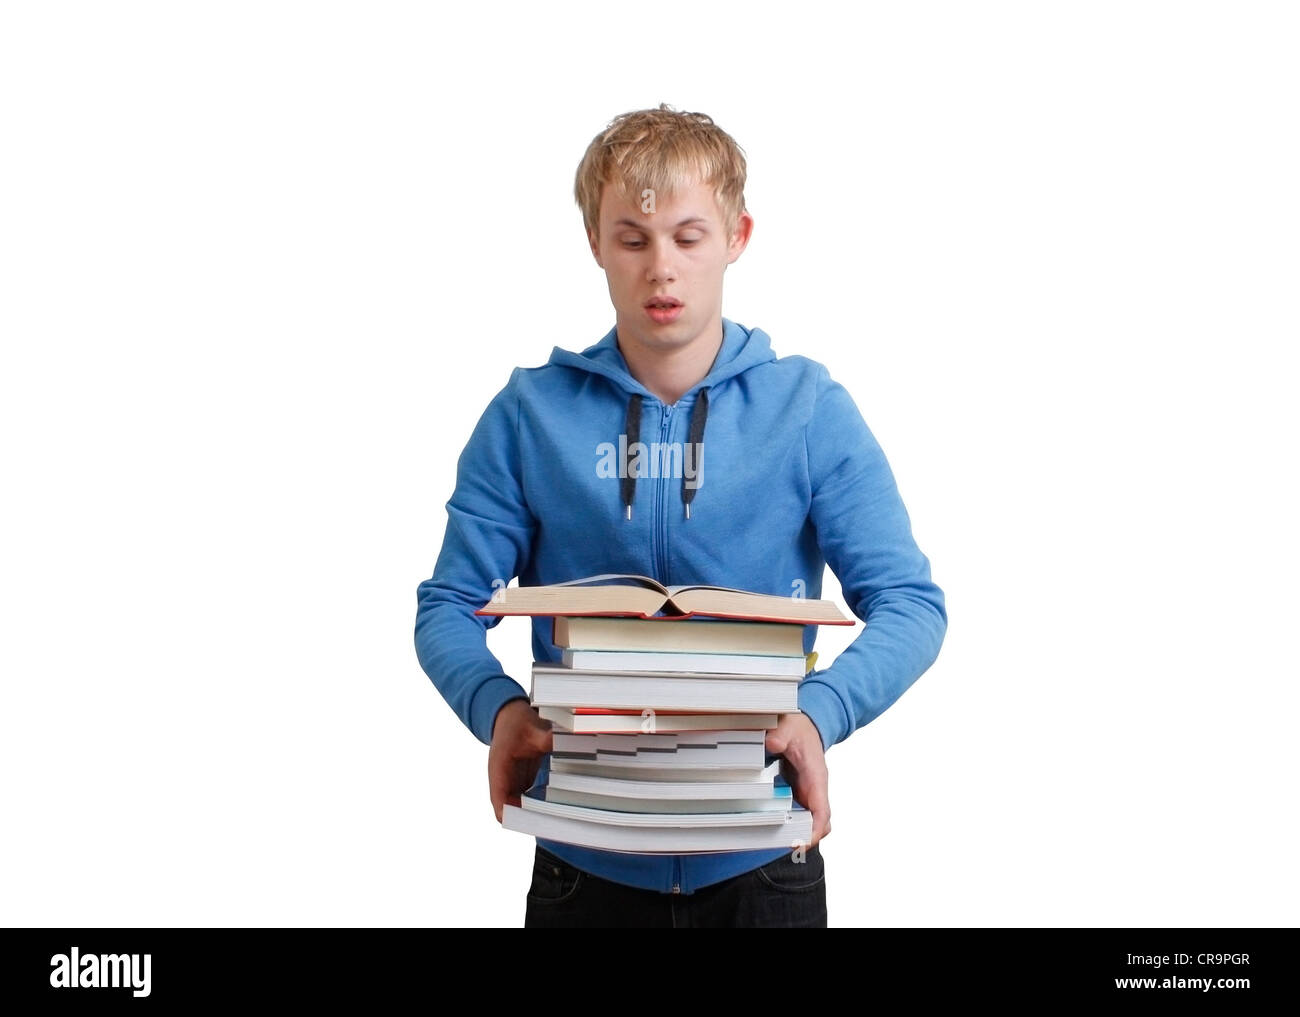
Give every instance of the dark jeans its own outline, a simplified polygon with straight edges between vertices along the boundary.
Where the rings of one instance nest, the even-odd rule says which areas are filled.
[[[603,879],[574,867],[537,845],[532,880],[526,899],[525,928],[641,927],[756,928],[827,927],[824,862],[818,846],[806,851],[803,862],[793,862],[789,854],[749,872],[699,889],[694,894],[674,894],[631,887]]]

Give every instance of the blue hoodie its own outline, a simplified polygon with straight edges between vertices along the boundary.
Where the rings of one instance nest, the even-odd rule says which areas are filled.
[[[828,749],[883,712],[934,662],[946,631],[945,595],[931,580],[929,562],[918,548],[886,458],[848,393],[819,363],[801,356],[776,357],[766,333],[723,319],[724,341],[707,376],[668,406],[633,378],[617,345],[616,328],[580,354],[555,348],[546,366],[515,370],[481,416],[460,459],[444,542],[432,577],[419,584],[415,642],[420,664],[455,712],[482,743],[489,744],[497,711],[510,699],[529,697],[487,648],[485,631],[501,619],[475,616],[496,588],[517,576],[521,585],[548,584],[601,573],[645,574],[665,584],[713,584],[784,596],[820,597],[825,564],[838,576],[847,606],[867,625],[829,667],[814,671],[799,684],[799,703]],[[544,848],[587,872],[621,883],[660,891],[688,893],[775,860],[785,849],[664,856],[608,852],[539,839]],[[552,619],[531,618],[534,660],[556,663],[561,653],[550,641]],[[684,455],[627,457],[638,439],[681,449]],[[812,650],[817,626],[806,626],[805,651]],[[539,780],[549,772],[549,755],[542,762]]]

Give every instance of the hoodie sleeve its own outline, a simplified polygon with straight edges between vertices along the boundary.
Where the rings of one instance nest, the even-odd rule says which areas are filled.
[[[486,631],[501,619],[475,616],[496,589],[519,575],[529,560],[536,523],[524,501],[518,438],[517,367],[505,388],[489,403],[459,459],[455,491],[446,506],[448,518],[444,541],[432,576],[418,585],[415,645],[420,665],[455,712],[481,742],[489,745],[497,712],[509,699],[529,697],[521,685],[505,674],[497,658],[487,648]]]
[[[913,540],[910,521],[887,460],[846,389],[831,379],[824,366],[819,365],[817,395],[806,433],[812,499],[810,513],[822,553],[841,584],[846,603],[866,627],[830,667],[808,675],[800,685],[799,706],[815,723],[827,749],[871,721],[896,701],[935,660],[947,629],[945,594],[931,580],[929,561]]]

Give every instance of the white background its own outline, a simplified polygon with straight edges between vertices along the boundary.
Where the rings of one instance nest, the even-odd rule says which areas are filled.
[[[614,323],[603,276],[586,249],[571,183],[586,143],[617,113],[664,103],[711,114],[746,150],[754,240],[727,276],[724,315],[770,332],[776,352],[820,359],[849,389],[890,459],[920,544],[949,600],[950,631],[937,663],[893,708],[829,752],[834,833],[825,841],[831,925],[1235,926],[1297,924],[1296,612],[1295,371],[1300,226],[1296,15],[1287,3],[867,4],[827,4],[480,6],[467,15],[431,3],[9,4],[0,9],[0,422],[3,426],[0,920],[7,925],[522,925],[533,840],[498,828],[486,792],[486,750],[455,717],[417,663],[413,647],[416,585],[433,571],[460,449],[510,369],[595,343]],[[528,623],[506,620],[489,642],[512,675],[527,676]],[[825,633],[823,662],[851,636]]]

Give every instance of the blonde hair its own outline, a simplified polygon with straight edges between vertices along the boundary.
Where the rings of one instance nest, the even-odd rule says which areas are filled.
[[[706,114],[678,111],[663,103],[656,109],[639,110],[618,116],[592,140],[577,170],[574,196],[581,210],[586,230],[599,237],[599,210],[604,185],[612,184],[637,200],[647,188],[659,196],[669,197],[696,179],[712,186],[728,237],[735,232],[740,215],[746,211],[744,197],[746,162],[742,148]]]

